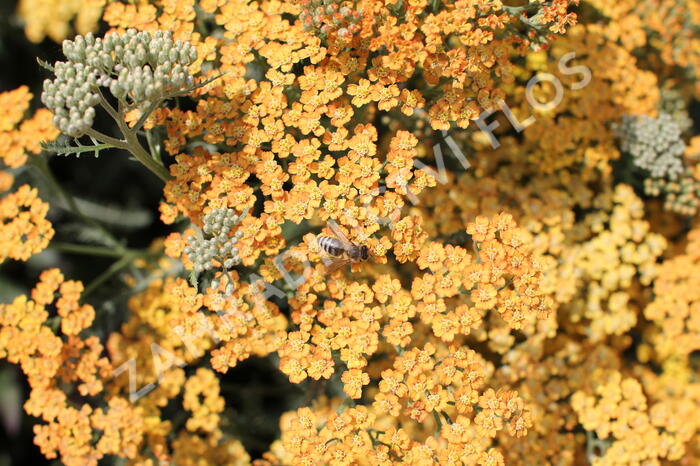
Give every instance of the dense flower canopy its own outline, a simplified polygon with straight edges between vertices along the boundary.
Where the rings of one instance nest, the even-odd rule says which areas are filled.
[[[80,466],[123,460],[136,465],[175,464],[340,465],[451,464],[697,464],[700,460],[700,231],[695,221],[700,205],[700,120],[700,5],[699,1],[511,0],[195,0],[90,1],[20,0],[18,9],[28,41],[63,40],[64,61],[48,64],[41,109],[26,86],[0,93],[0,262],[52,259],[46,248],[114,258],[114,264],[90,284],[71,279],[70,271],[47,266],[26,289],[0,306],[0,357],[20,367],[31,388],[23,410],[35,418],[34,441],[46,458]],[[163,233],[145,250],[131,249],[85,201],[58,187],[47,160],[51,154],[92,154],[118,158],[127,152],[153,174],[161,196],[157,212]],[[242,379],[252,365],[280,384]],[[52,198],[43,184],[25,180],[32,169],[61,194]],[[77,231],[73,221],[84,223],[76,245],[54,240]],[[282,405],[281,416],[262,415],[273,397]],[[50,215],[55,204],[72,216],[67,229],[62,215]],[[115,276],[120,287],[96,296]],[[59,159],[60,165],[78,164],[82,159]]]

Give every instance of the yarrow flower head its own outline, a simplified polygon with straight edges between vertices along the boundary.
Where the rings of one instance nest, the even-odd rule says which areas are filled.
[[[174,41],[169,31],[141,32],[131,29],[124,34],[110,33],[103,38],[96,38],[91,34],[76,37],[73,41],[63,41],[63,52],[68,60],[54,64],[55,79],[44,80],[42,101],[54,114],[54,124],[63,132],[74,137],[80,137],[92,126],[95,115],[94,107],[104,99],[101,88],[107,88],[119,102],[120,108],[146,110],[179,93],[193,87],[194,80],[187,67],[197,59],[196,49],[188,42]]]

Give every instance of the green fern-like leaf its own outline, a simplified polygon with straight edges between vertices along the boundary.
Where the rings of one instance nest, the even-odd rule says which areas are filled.
[[[83,145],[78,139],[73,139],[76,145],[66,144],[59,142],[42,142],[41,146],[44,151],[57,154],[57,155],[66,156],[74,155],[79,158],[81,154],[88,153],[92,153],[95,158],[99,157],[100,151],[107,149],[114,148],[111,144],[100,144],[95,142],[90,145]]]
[[[49,63],[39,58],[37,58],[37,62],[39,65],[39,66],[52,73],[54,73],[54,67]]]

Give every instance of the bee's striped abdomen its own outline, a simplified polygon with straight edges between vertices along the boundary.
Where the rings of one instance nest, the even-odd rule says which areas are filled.
[[[321,236],[317,239],[320,248],[325,252],[330,255],[335,257],[339,257],[344,254],[345,251],[343,247],[341,242],[336,239],[326,236]]]

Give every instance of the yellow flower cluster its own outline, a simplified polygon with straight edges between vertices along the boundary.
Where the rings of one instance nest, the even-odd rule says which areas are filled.
[[[211,347],[211,335],[206,332],[208,321],[187,320],[187,316],[196,315],[192,307],[182,306],[184,302],[195,304],[185,296],[191,289],[184,281],[160,280],[153,281],[144,292],[133,297],[128,304],[132,315],[119,331],[111,334],[106,345],[113,367],[117,368],[109,388],[110,393],[137,398],[133,402],[142,412],[144,442],[133,460],[138,464],[147,464],[154,460],[179,464],[194,464],[203,460],[210,464],[248,464],[247,454],[238,440],[223,436],[221,428],[224,399],[220,394],[219,381],[210,369],[200,368],[189,376],[183,368],[186,363],[193,364],[202,356],[201,352]],[[186,424],[176,437],[169,435],[174,427],[164,414],[169,404],[175,402],[189,415]],[[194,328],[185,329],[186,322],[190,323]]]
[[[575,298],[568,309],[572,321],[583,325],[578,331],[584,333],[593,341],[601,340],[607,335],[623,335],[637,324],[639,309],[635,303],[638,291],[635,286],[649,286],[657,271],[656,263],[666,246],[666,241],[663,236],[649,232],[649,224],[643,218],[643,204],[628,185],[619,184],[613,192],[602,193],[593,200],[593,205],[598,211],[591,213],[582,223],[590,230],[591,238],[580,242],[578,247],[572,247],[565,256],[569,266],[564,266],[565,277],[574,281],[578,277],[577,291],[581,298]]]
[[[680,422],[675,418],[676,413],[684,411],[697,412],[697,404],[690,401],[660,402],[648,405],[642,386],[635,378],[624,378],[616,371],[607,375],[602,375],[597,383],[593,394],[589,395],[582,391],[575,392],[571,399],[572,408],[578,414],[580,424],[597,438],[598,451],[589,456],[592,465],[614,465],[643,464],[664,459],[671,461],[681,460],[684,452],[683,444],[691,439],[698,429],[698,418],[688,418],[686,422]]]
[[[60,42],[76,32],[80,34],[85,34],[89,32],[94,32],[97,28],[106,0],[19,0],[18,14],[24,22],[25,33],[28,39],[33,42],[42,42],[46,36],[56,42]]]
[[[654,283],[654,292],[655,298],[644,310],[644,315],[656,325],[655,334],[652,338],[654,348],[660,358],[664,359],[676,355],[687,356],[694,351],[700,350],[700,296],[700,288],[694,285],[698,282],[698,274],[700,270],[700,232],[696,229],[688,233],[688,244],[685,253],[667,261],[658,268],[658,275]]]

